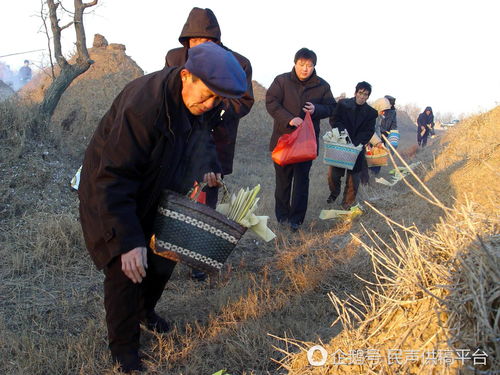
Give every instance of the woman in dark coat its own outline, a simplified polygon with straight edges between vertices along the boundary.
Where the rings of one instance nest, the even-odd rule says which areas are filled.
[[[424,147],[426,146],[427,142],[428,135],[433,132],[434,126],[434,117],[432,109],[429,105],[418,117],[417,122],[418,127],[417,128],[417,141],[419,146]]]
[[[314,52],[306,48],[302,48],[296,54],[294,60],[295,65],[291,72],[285,73],[277,76],[266,93],[266,109],[275,121],[270,143],[270,152],[274,149],[281,135],[291,133],[302,124],[306,111],[311,114],[317,142],[320,128],[320,120],[331,116],[336,104],[328,83],[316,75],[315,68],[317,58]],[[283,166],[274,163],[276,175],[275,204],[275,211],[278,222],[283,223],[289,223],[292,231],[296,231],[303,222],[307,210],[309,181],[309,172],[312,165],[312,160]]]

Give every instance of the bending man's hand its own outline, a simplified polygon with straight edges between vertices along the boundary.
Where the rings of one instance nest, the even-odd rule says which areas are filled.
[[[147,251],[146,247],[137,247],[132,250],[128,252],[121,255],[122,270],[128,278],[129,278],[135,283],[141,283],[143,279],[146,275],[147,263]]]
[[[208,187],[222,186],[221,182],[221,173],[219,173],[209,172],[204,175],[204,182],[208,183]]]

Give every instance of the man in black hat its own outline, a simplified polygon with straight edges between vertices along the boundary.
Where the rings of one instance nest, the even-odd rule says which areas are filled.
[[[247,89],[246,74],[232,54],[214,43],[205,43],[190,50],[185,66],[165,69],[139,78],[129,83],[117,97],[97,128],[86,151],[82,169],[79,190],[81,222],[87,248],[96,266],[105,271],[104,298],[109,345],[113,359],[119,363],[124,372],[142,369],[138,353],[141,322],[148,328],[161,333],[169,330],[169,324],[155,313],[155,307],[176,264],[153,253],[148,246],[153,230],[153,222],[161,191],[166,188],[185,195],[195,180],[203,180],[216,187],[219,170],[214,146],[204,114],[216,106],[224,98],[239,98]]]
[[[169,50],[165,58],[166,66],[182,66],[186,61],[189,49],[203,43],[210,41],[216,43],[233,54],[245,71],[247,82],[247,90],[241,98],[224,98],[219,105],[207,114],[213,128],[213,135],[218,159],[222,172],[222,176],[226,176],[232,173],[238,127],[240,119],[248,114],[253,106],[254,100],[252,85],[252,67],[250,62],[247,58],[223,45],[221,41],[221,31],[216,17],[211,9],[194,7],[189,14],[179,37],[179,42],[184,46]],[[206,204],[215,209],[218,197],[218,186],[206,188]],[[192,278],[202,281],[207,276],[202,271],[193,270]]]

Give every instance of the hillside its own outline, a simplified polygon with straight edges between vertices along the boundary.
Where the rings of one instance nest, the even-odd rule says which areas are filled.
[[[498,266],[500,257],[498,204],[500,193],[496,179],[500,161],[495,133],[500,119],[500,108],[461,122],[459,126],[430,141],[429,147],[405,158],[409,162],[422,162],[414,171],[430,190],[426,190],[413,176],[406,179],[424,198],[420,197],[402,181],[390,188],[374,182],[361,188],[359,195],[366,212],[355,220],[319,221],[319,212],[327,206],[326,168],[319,159],[313,163],[308,213],[302,230],[295,234],[277,225],[274,216],[274,171],[267,147],[273,125],[263,103],[265,89],[254,82],[257,100],[250,114],[240,122],[234,173],[226,178],[230,190],[262,184],[258,213],[271,216],[270,224],[278,239],[266,244],[250,233],[245,234],[229,260],[220,279],[201,284],[188,279],[189,269],[178,265],[157,309],[174,324],[173,332],[164,336],[143,331],[142,351],[149,374],[209,375],[225,367],[231,375],[367,373],[388,374],[457,373],[457,362],[450,369],[415,362],[408,366],[309,366],[306,351],[313,345],[321,345],[330,353],[340,350],[446,350],[465,348],[484,350],[488,355],[487,364],[476,369],[485,372],[499,367],[498,325],[500,300]],[[66,96],[48,131],[33,128],[30,107],[0,103],[0,323],[0,358],[0,374],[115,374],[106,345],[101,272],[94,268],[85,250],[78,218],[78,199],[68,184],[80,163],[89,136],[117,90],[140,72],[131,65],[125,73],[118,68],[127,55],[108,46],[96,52],[111,62],[93,76],[88,71]],[[415,133],[403,117],[403,140],[409,146],[415,144]],[[74,111],[74,119],[63,127],[63,122]],[[386,176],[391,167],[382,168]]]
[[[125,45],[116,43],[108,43],[104,36],[97,33],[94,37],[93,47],[88,49],[90,58],[94,61],[88,71],[75,79],[63,95],[53,116],[50,128],[53,137],[59,142],[64,143],[64,148],[69,150],[74,157],[81,155],[83,150],[99,121],[110,106],[112,101],[128,82],[144,74],[143,70],[125,53],[126,49]],[[19,94],[23,99],[37,103],[42,100],[44,91],[52,81],[48,70],[38,74],[26,85],[20,90]],[[73,62],[74,58],[68,61]]]

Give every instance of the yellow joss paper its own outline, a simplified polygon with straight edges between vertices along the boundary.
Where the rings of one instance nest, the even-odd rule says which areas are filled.
[[[251,230],[267,242],[277,237],[275,235],[267,226],[268,216],[256,216],[254,212],[258,206],[257,205],[260,198],[257,198],[257,195],[260,191],[260,185],[256,185],[252,190],[247,189],[240,189],[237,195],[232,195],[229,203],[222,203],[217,206],[216,210],[230,219]]]
[[[354,218],[362,214],[363,212],[358,205],[356,205],[347,210],[322,210],[320,213],[319,218],[323,220],[331,219],[346,218]]]

